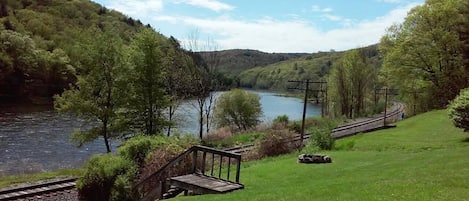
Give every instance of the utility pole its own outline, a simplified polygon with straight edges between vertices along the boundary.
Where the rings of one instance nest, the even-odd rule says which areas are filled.
[[[304,101],[302,118],[302,122],[300,136],[300,147],[303,147],[303,143],[304,135],[306,114],[308,97],[308,91],[310,91],[309,86],[310,88],[310,84],[320,84],[321,89],[319,90],[313,90],[316,91],[324,93],[324,91],[322,88],[322,84],[326,83],[328,82],[322,81],[311,81],[308,79],[306,80],[301,81],[297,80],[290,80],[287,82],[301,84],[305,84],[305,88],[293,87],[295,88],[287,88],[289,89],[304,90]],[[322,117],[324,114],[324,98],[323,101],[321,111]]]
[[[384,112],[383,119],[383,127],[386,127],[387,110],[388,100],[388,95],[397,95],[397,89],[392,89],[385,87],[380,89],[375,89],[375,94],[384,94],[385,96]],[[382,92],[383,91],[385,92]]]
[[[384,115],[383,122],[383,126],[386,127],[386,123],[387,107],[388,93],[388,89],[389,88],[385,87],[385,100]]]
[[[416,103],[417,99],[417,94],[424,93],[421,91],[414,90],[411,92],[413,95],[413,113],[414,117],[416,114],[416,110],[417,102]]]

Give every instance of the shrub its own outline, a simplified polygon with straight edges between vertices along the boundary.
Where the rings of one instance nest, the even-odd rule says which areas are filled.
[[[263,141],[261,142],[258,153],[260,158],[267,156],[275,156],[283,154],[289,153],[294,150],[298,147],[298,144],[294,142],[290,141],[294,136],[296,134],[291,131],[287,129],[282,129],[284,130],[272,130],[267,133]]]
[[[126,141],[118,150],[119,155],[129,160],[133,161],[136,165],[141,166],[148,154],[154,149],[159,146],[166,144],[168,142],[163,137],[159,136],[148,136],[138,135]]]
[[[301,122],[299,121],[294,121],[290,123],[289,128],[293,131],[297,133],[301,133]]]
[[[204,145],[207,146],[217,148],[226,148],[250,143],[254,143],[260,139],[264,137],[265,134],[261,132],[245,133],[235,133],[237,134],[231,133],[232,132],[228,129],[229,128],[225,129],[221,128],[223,129],[218,129],[214,132],[211,131],[204,139]]]
[[[451,102],[448,109],[450,118],[453,122],[455,126],[464,130],[464,132],[469,132],[469,88],[466,88],[461,90],[460,94],[452,101]]]
[[[121,157],[109,154],[105,155],[94,155],[85,166],[85,174],[77,181],[77,187],[79,194],[80,200],[92,201],[115,200],[123,201],[132,199],[130,198],[131,192],[131,186],[132,182],[136,176],[137,169],[134,163]]]
[[[144,178],[150,175],[159,169],[175,157],[188,149],[193,146],[201,142],[194,137],[189,135],[181,138],[170,137],[166,137],[162,136],[160,138],[165,141],[164,145],[156,147],[149,153],[145,161],[141,167],[141,178]]]
[[[321,120],[316,117],[309,117],[305,119],[305,130],[306,130],[314,126],[317,126],[319,121]],[[297,121],[294,121],[289,124],[289,128],[297,133],[301,133],[301,120]]]
[[[273,121],[273,123],[279,123],[288,124],[289,122],[289,118],[288,116],[284,114],[284,115],[277,116]]]
[[[310,140],[318,147],[323,150],[331,150],[334,146],[334,142],[335,140],[331,137],[331,133],[333,129],[338,125],[335,121],[326,119],[322,119],[318,121],[318,123],[317,127],[314,127],[309,130],[311,135],[311,136]]]
[[[211,130],[207,135],[205,135],[203,140],[204,144],[205,145],[213,147],[223,147],[229,145],[227,144],[228,139],[232,138],[234,134],[233,134],[232,130],[228,127],[223,127],[215,130]]]

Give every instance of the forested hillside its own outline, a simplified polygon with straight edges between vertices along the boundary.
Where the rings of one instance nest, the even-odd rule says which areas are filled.
[[[218,61],[218,66],[217,70],[221,73],[236,75],[240,73],[245,70],[250,69],[254,67],[260,66],[264,66],[275,63],[283,61],[308,55],[307,53],[267,53],[255,50],[249,50],[235,49],[233,50],[227,50],[212,52],[201,52],[202,57],[206,58],[215,55]]]
[[[127,45],[135,33],[144,27],[142,23],[115,11],[107,9],[88,0],[76,0],[72,1],[56,0],[1,0],[0,5],[0,62],[0,98],[5,99],[11,99],[18,100],[18,98],[42,102],[44,98],[49,99],[55,94],[62,92],[70,83],[74,83],[77,75],[82,71],[86,58],[84,53],[87,45],[94,43],[94,30],[100,30],[114,33]]]
[[[239,75],[240,83],[242,87],[261,89],[286,90],[288,86],[288,80],[304,80],[308,79],[316,81],[325,80],[334,63],[344,55],[345,52],[320,52],[298,58],[291,59],[268,65],[260,66],[244,71]],[[364,51],[367,59],[371,64],[377,68],[381,65],[381,60],[379,57],[376,44],[365,48],[359,48]]]

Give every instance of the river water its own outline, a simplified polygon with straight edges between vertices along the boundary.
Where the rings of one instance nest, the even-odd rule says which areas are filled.
[[[74,130],[79,129],[82,122],[80,119],[67,115],[59,114],[50,106],[9,105],[0,107],[0,176],[6,175],[30,173],[54,170],[68,168],[73,168],[80,167],[93,154],[106,152],[103,140],[100,138],[79,148],[70,142],[70,138],[71,134]],[[271,92],[256,92],[261,98],[261,102],[264,114],[263,121],[267,122],[271,121],[276,117],[284,114],[288,115],[291,120],[296,120],[301,119],[302,115],[303,105],[302,100],[290,97],[283,97]],[[178,130],[183,133],[197,133],[197,111],[190,102],[186,102],[179,108],[181,119],[184,115],[184,123],[179,126]],[[320,107],[316,105],[308,104],[307,116],[315,116],[320,115]],[[113,151],[117,147],[118,142],[112,141]]]

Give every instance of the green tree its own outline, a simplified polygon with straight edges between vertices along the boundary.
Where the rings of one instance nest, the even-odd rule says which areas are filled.
[[[30,37],[10,30],[5,30],[0,32],[0,86],[3,85],[1,88],[21,96],[27,94],[26,88],[26,84],[32,79],[31,76],[34,72],[38,72],[38,58],[36,45]]]
[[[178,41],[174,37],[170,37],[169,40],[170,45],[166,51],[166,57],[164,66],[167,73],[165,77],[165,87],[166,93],[170,99],[171,103],[168,108],[167,117],[169,123],[166,129],[167,135],[170,136],[171,132],[171,128],[176,124],[178,120],[175,116],[181,102],[190,96],[191,83],[188,81],[191,80],[191,76],[189,67],[188,62],[191,58],[185,52],[180,45]]]
[[[465,49],[463,41],[468,39],[466,34],[464,38],[464,33],[467,33],[467,28],[461,29],[469,26],[468,2],[463,0],[427,0],[424,5],[418,6],[410,11],[404,22],[401,24],[391,26],[381,40],[380,49],[384,56],[383,66],[386,79],[393,85],[399,87],[401,93],[406,95],[408,101],[413,99],[409,97],[416,91],[424,92],[425,95],[420,98],[427,98],[421,102],[429,102],[428,109],[437,108],[443,108],[456,96],[460,89],[465,88],[469,86],[469,67],[463,63]]]
[[[164,112],[170,104],[170,100],[165,91],[165,54],[163,50],[168,46],[163,36],[158,34],[154,30],[147,28],[138,33],[132,43],[129,58],[131,68],[127,77],[129,88],[128,92],[127,109],[134,127],[141,130],[147,135],[152,135],[160,133],[168,123],[164,115]]]
[[[220,95],[216,102],[215,111],[215,116],[217,120],[217,127],[232,126],[236,126],[240,130],[245,130],[253,127],[257,125],[260,121],[262,114],[262,110],[260,102],[260,97],[256,94],[239,89],[234,89]]]
[[[377,79],[377,70],[367,59],[364,49],[357,49],[346,52],[344,56],[339,61],[335,63],[329,79],[330,87],[330,98],[335,108],[334,108],[340,115],[344,115],[351,118],[363,115],[366,111],[366,103],[369,97],[372,93],[374,84]]]
[[[122,80],[122,76],[124,68],[122,58],[123,47],[122,42],[113,35],[96,31],[96,40],[91,42],[87,49],[88,55],[82,56],[89,56],[88,62],[84,65],[86,68],[83,74],[78,77],[77,86],[71,89],[66,91],[61,95],[55,97],[55,108],[60,112],[65,112],[73,114],[84,119],[86,124],[93,128],[87,130],[75,131],[72,135],[72,140],[81,146],[85,143],[93,141],[99,137],[103,137],[107,152],[111,152],[109,139],[118,137],[122,127],[120,119],[119,110],[123,107],[121,102],[124,90]]]
[[[469,88],[466,88],[461,90],[460,94],[452,101],[451,102],[448,108],[449,112],[450,119],[452,120],[455,126],[464,130],[464,132],[469,132]]]

